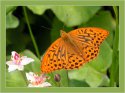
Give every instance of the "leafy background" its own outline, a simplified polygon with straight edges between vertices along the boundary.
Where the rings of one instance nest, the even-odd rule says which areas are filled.
[[[100,52],[98,57],[85,65],[78,69],[68,71],[64,70],[56,71],[47,75],[51,77],[49,81],[52,85],[54,87],[58,87],[57,83],[54,79],[54,75],[58,73],[61,77],[60,86],[63,87],[107,87],[111,86],[118,87],[119,85],[118,74],[119,76],[118,69],[118,7],[106,6],[22,6],[8,6],[6,9],[6,56],[7,54],[6,60],[10,60],[11,51],[17,51],[17,52],[32,58],[36,61],[30,64],[25,67],[24,71],[16,71],[10,72],[10,73],[6,70],[6,86],[9,87],[27,87],[27,85],[28,81],[24,78],[26,78],[25,73],[26,72],[32,71],[36,73],[40,73],[40,66],[41,62],[40,61],[47,48],[58,38],[60,37],[60,30],[62,29],[68,32],[74,29],[81,27],[100,27],[109,31],[110,34],[109,34],[108,38],[104,41],[100,47]],[[9,68],[6,65],[6,69]]]

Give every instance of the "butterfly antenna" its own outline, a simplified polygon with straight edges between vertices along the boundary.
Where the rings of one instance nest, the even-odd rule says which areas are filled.
[[[52,30],[49,28],[44,26],[40,26],[43,28],[47,29],[48,30]]]

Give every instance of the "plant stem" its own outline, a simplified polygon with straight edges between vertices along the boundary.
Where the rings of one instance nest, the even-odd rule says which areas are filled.
[[[115,16],[116,16],[116,31],[115,32],[114,42],[113,42],[113,55],[112,55],[112,64],[110,69],[110,85],[112,87],[116,86],[116,80],[117,80],[117,77],[119,77],[119,75],[117,70],[119,70],[118,67],[119,66],[119,60],[118,59],[120,59],[118,57],[119,56],[119,53],[118,53],[118,45],[119,45],[119,23],[118,23],[119,19],[118,19],[118,10],[116,6],[113,7],[115,13]],[[118,76],[117,76],[118,75]]]
[[[38,50],[38,46],[37,45],[34,37],[32,32],[31,27],[29,23],[28,17],[25,6],[23,6],[24,15],[26,20],[29,31],[33,44],[37,55],[40,60],[40,54]]]
[[[69,80],[68,73],[68,69],[67,72],[66,70],[67,74],[68,85],[69,87]]]
[[[60,87],[60,82],[56,82],[58,87]]]
[[[26,83],[27,86],[28,84],[27,80],[25,76],[26,76],[24,72],[22,71],[20,71]]]

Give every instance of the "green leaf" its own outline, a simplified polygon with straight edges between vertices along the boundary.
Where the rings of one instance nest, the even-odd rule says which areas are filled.
[[[67,24],[66,25],[71,27],[74,26],[80,25],[82,23],[86,23],[91,17],[92,19],[92,16],[102,7],[96,6],[88,6],[90,7],[86,6],[61,6],[57,7],[59,6],[55,6],[51,8],[54,13],[57,17],[57,18],[63,22],[65,23],[63,24]]]
[[[84,82],[84,81],[91,87],[96,87],[104,85],[104,80],[105,82],[105,86],[109,84],[109,80],[107,76],[104,74],[98,71],[94,68],[91,66],[87,64],[85,65],[78,70],[75,70],[69,71],[69,79],[71,80],[70,83],[72,80],[76,80],[80,82]],[[75,85],[77,83],[74,83],[75,87],[76,86],[80,86],[79,85]],[[73,86],[73,84],[71,85]]]
[[[26,6],[35,14],[42,15],[45,11],[51,7],[52,6],[46,6],[43,5],[39,6]]]
[[[22,72],[18,71],[16,71],[10,72],[6,71],[6,87],[22,87],[27,86],[25,79],[27,77],[23,77],[23,76]]]
[[[92,87],[103,86],[101,85],[102,83],[105,87],[107,85],[109,84],[109,80],[107,76],[108,75],[106,75],[102,73],[101,73],[90,66],[88,66],[88,69],[86,73],[85,81]],[[105,85],[104,84],[104,82],[105,80]]]
[[[89,85],[84,81],[77,80],[75,79],[71,79],[69,83],[70,84],[69,87],[89,87]]]
[[[9,13],[6,17],[6,26],[7,30],[9,28],[16,28],[19,24],[19,19],[18,21],[17,17],[16,17],[11,13],[13,12]]]
[[[7,14],[14,11],[17,7],[18,6],[7,6],[6,9],[6,14]]]
[[[91,18],[93,18],[91,17],[95,15],[94,14],[102,7],[98,6],[26,6],[34,13],[40,15],[42,14],[48,9],[52,10],[54,14],[55,14],[58,19],[68,26],[76,26],[82,24],[80,23],[85,23]]]

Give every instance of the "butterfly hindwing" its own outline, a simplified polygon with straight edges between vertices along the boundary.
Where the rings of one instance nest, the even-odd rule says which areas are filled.
[[[84,57],[85,62],[88,62],[92,60],[98,56],[99,52],[99,47],[96,47],[86,46],[82,49],[83,55],[83,59]]]
[[[80,52],[77,52],[80,50],[76,50],[78,49],[74,46],[73,45],[73,44],[68,43],[70,42],[65,41],[66,51],[67,52],[66,55],[67,59],[66,57],[66,65],[63,67],[68,70],[78,68],[85,63],[85,61],[82,57],[81,55],[83,54],[80,55]]]

